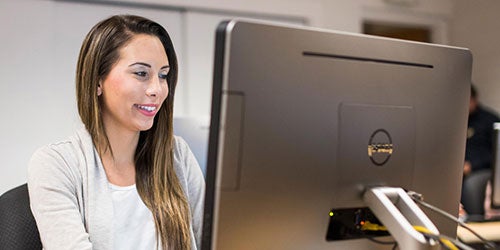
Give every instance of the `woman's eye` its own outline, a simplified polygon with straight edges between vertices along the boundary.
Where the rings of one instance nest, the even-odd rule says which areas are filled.
[[[142,77],[146,77],[147,76],[147,72],[143,71],[138,71],[133,73],[136,75]]]
[[[163,80],[167,80],[168,76],[168,74],[166,73],[160,73],[159,76],[159,78]]]

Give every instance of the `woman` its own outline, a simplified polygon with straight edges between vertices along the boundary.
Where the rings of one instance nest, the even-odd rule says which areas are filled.
[[[173,136],[172,125],[173,100],[178,71],[176,55],[168,33],[159,24],[138,16],[123,15],[110,17],[94,26],[83,42],[78,62],[76,82],[78,110],[85,127],[67,140],[41,148],[33,155],[28,172],[28,185],[32,207],[44,249],[155,249],[197,249],[200,245],[204,187],[204,181],[200,168],[186,143],[180,138]]]

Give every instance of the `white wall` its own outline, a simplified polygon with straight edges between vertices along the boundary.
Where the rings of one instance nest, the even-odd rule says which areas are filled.
[[[472,77],[474,83],[477,87],[479,94],[480,101],[494,109],[500,114],[500,31],[500,20],[499,16],[500,10],[500,1],[479,0],[475,1],[463,0],[456,0],[451,33],[451,43],[455,45],[470,48],[473,55],[473,72]]]
[[[183,99],[188,101],[183,105],[186,107],[185,114],[192,116],[209,117],[211,105],[212,82],[213,76],[213,53],[215,45],[215,28],[221,21],[230,19],[236,17],[242,17],[241,13],[239,16],[226,14],[189,11],[185,13],[184,21],[186,44],[186,54],[184,59],[186,64],[186,92],[187,96]],[[300,25],[304,25],[304,20],[288,18],[278,20],[282,23]],[[246,15],[245,18],[250,19],[258,18],[278,22],[271,17],[261,17],[253,15]],[[204,42],[200,43],[202,37]]]
[[[51,5],[46,2],[14,1],[0,1],[0,30],[2,38],[0,45],[0,105],[2,109],[2,119],[0,125],[0,154],[2,161],[0,183],[0,193],[13,186],[21,183],[25,178],[27,161],[33,150],[47,140],[47,132],[39,133],[41,131],[47,131],[54,130],[53,126],[58,124],[53,121],[62,121],[64,117],[72,117],[72,112],[68,111],[65,105],[72,105],[71,100],[66,97],[60,87],[46,85],[52,81],[53,62],[51,52],[46,49],[46,45],[53,42],[53,37],[46,35],[47,30],[50,30],[51,20],[46,17],[52,12]],[[25,12],[12,10],[33,9],[40,10]],[[63,126],[61,133],[65,133],[69,126]],[[36,26],[32,21],[36,19]],[[71,118],[67,122],[71,123]]]
[[[425,17],[432,18],[447,19],[451,16],[453,8],[453,0],[340,0],[255,0],[251,1],[245,0],[192,0],[188,1],[182,0],[104,0],[111,2],[127,2],[134,3],[138,2],[152,4],[167,5],[189,10],[207,12],[205,11],[229,12],[237,13],[241,12],[259,15],[269,15],[276,16],[305,18],[310,26],[354,32],[360,32],[363,18],[367,12],[376,11],[383,14],[399,14],[403,17],[397,20],[403,22],[409,17]]]
[[[436,41],[447,43],[448,22],[452,13],[453,0],[409,0],[409,4],[388,4],[387,2],[406,2],[402,0],[242,0],[141,0],[116,0],[100,1],[114,4],[113,6],[97,4],[93,0],[86,3],[50,0],[0,0],[0,30],[3,39],[0,45],[0,104],[3,108],[3,116],[0,125],[0,155],[3,161],[0,178],[0,194],[13,187],[26,182],[26,165],[33,151],[42,145],[64,138],[81,125],[76,110],[74,79],[76,59],[81,41],[92,25],[111,14],[126,13],[143,15],[159,22],[167,28],[172,35],[179,57],[181,71],[176,99],[176,115],[193,116],[208,116],[210,107],[213,35],[217,21],[227,16],[240,16],[306,24],[317,27],[354,32],[360,32],[363,18],[387,19],[400,22],[420,22],[437,27],[440,38]]]

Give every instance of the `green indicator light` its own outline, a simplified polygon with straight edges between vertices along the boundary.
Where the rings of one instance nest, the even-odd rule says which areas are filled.
[[[331,218],[334,214],[334,212],[332,211],[331,212],[330,210],[329,215]]]

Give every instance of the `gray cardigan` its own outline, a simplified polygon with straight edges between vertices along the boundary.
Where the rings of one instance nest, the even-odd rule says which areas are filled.
[[[108,181],[99,156],[86,129],[80,129],[75,135],[64,141],[43,147],[35,152],[29,164],[28,173],[28,186],[31,206],[40,234],[44,249],[113,249],[113,233],[112,229],[113,211],[113,205],[108,186]],[[189,202],[192,217],[191,238],[193,249],[199,249],[201,242],[204,190],[205,186],[203,175],[193,155],[185,141],[179,137],[175,137],[174,154],[174,168]]]

